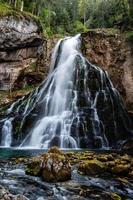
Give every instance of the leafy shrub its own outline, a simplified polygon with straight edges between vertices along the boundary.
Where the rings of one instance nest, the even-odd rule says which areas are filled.
[[[45,27],[44,30],[44,34],[48,37],[52,37],[53,36],[53,32],[51,28],[52,27]]]
[[[58,26],[56,31],[57,31],[58,34],[63,35],[65,34],[65,31],[63,26]]]
[[[127,32],[126,35],[126,41],[132,43],[133,45],[133,31],[129,32]]]
[[[74,26],[73,29],[74,27],[74,32],[77,33],[78,32],[82,32],[87,31],[87,29],[83,24],[83,23],[77,20],[77,21],[74,22]]]

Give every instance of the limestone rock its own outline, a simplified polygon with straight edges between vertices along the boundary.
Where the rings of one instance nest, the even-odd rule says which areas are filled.
[[[43,56],[43,47],[44,39],[42,35],[42,29],[40,23],[32,17],[22,14],[21,15],[17,17],[12,15],[8,16],[4,16],[0,18],[0,90],[6,90],[10,89],[22,70],[26,69],[28,67],[34,63],[39,62],[40,58],[41,60]]]

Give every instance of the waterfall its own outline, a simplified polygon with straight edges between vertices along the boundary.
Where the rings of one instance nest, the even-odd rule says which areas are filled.
[[[53,144],[60,146],[60,148],[78,148],[79,146],[76,140],[70,135],[70,131],[71,125],[73,118],[73,111],[76,110],[76,92],[74,99],[73,96],[74,82],[74,78],[73,74],[76,69],[76,65],[75,60],[77,56],[81,56],[79,52],[79,45],[80,41],[79,39],[80,35],[78,35],[73,38],[68,38],[63,41],[58,42],[53,53],[52,65],[51,66],[52,70],[50,69],[52,74],[48,79],[48,83],[51,78],[51,82],[47,91],[47,93],[44,99],[46,109],[43,116],[35,125],[30,134],[30,138],[28,143],[28,147],[47,148]],[[25,139],[21,146],[25,145],[27,141]],[[61,55],[58,54],[60,47],[61,49]],[[63,43],[61,48],[61,42]],[[47,84],[43,87],[47,87]],[[57,68],[54,70],[55,66]],[[75,117],[77,114],[75,112]]]
[[[40,86],[26,96],[13,103],[10,108],[8,108],[6,116],[8,120],[4,120],[2,131],[2,139],[1,144],[5,146],[10,146],[13,141],[17,142],[17,146],[35,148],[48,148],[52,146],[57,146],[61,148],[109,148],[115,146],[120,142],[128,138],[132,133],[130,121],[119,94],[117,90],[114,87],[108,76],[107,72],[96,66],[91,64],[82,54],[80,50],[81,42],[80,34],[73,37],[68,37],[59,41],[55,47],[53,52],[50,70],[48,77],[44,80]],[[13,116],[13,120],[10,120],[9,116]],[[15,140],[13,136],[15,131]]]
[[[1,145],[6,147],[10,147],[11,146],[12,138],[12,126],[11,119],[7,119],[7,121],[6,119],[2,128],[2,140]]]

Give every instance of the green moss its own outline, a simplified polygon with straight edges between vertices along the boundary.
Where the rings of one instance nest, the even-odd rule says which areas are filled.
[[[119,30],[114,28],[107,28],[109,29],[105,29],[105,34],[106,32],[109,36],[113,36],[119,33]]]
[[[26,173],[34,176],[38,176],[40,172],[41,168],[40,165],[41,167],[41,161],[42,163],[41,159],[37,158],[34,159],[33,157],[33,160],[27,164],[25,171]]]
[[[71,166],[65,154],[58,149],[57,147],[53,147],[48,151],[49,152],[44,154],[39,157],[35,157],[30,160],[26,165],[26,170],[25,168],[26,173],[35,176],[40,176],[46,181],[50,182],[65,181],[70,179],[71,177]]]
[[[41,28],[40,22],[38,18],[38,17],[35,16],[30,13],[22,11],[24,12],[21,12],[21,11],[10,6],[5,3],[1,3],[0,1],[0,17],[8,16],[12,16],[11,15],[15,17],[17,19],[19,19],[25,17],[27,19],[31,20],[31,19],[37,23]]]
[[[49,158],[49,155],[53,161],[54,163],[54,161],[57,162],[55,161],[64,162],[62,161],[66,160],[65,155],[63,153],[57,152],[53,152],[49,151],[49,152],[43,155],[43,158],[44,162],[48,162]]]
[[[112,193],[111,196],[113,200],[121,200],[121,197],[115,193]]]
[[[128,173],[129,173],[131,165],[130,167],[130,164],[123,164],[119,163],[121,164],[117,164],[112,168],[112,172],[115,174],[120,174],[124,175]]]
[[[79,165],[78,170],[80,172],[81,172],[86,175],[98,175],[106,170],[106,165],[96,159],[92,160],[88,160],[84,161]]]
[[[35,89],[35,86],[32,86],[26,85],[24,89],[23,87],[23,89],[10,92],[8,91],[0,91],[0,108],[1,112],[5,112],[8,108],[17,98],[21,98],[21,97],[26,95],[34,89]]]
[[[74,22],[74,28],[73,26],[74,32],[74,33],[81,32],[87,32],[88,30],[84,25],[83,23],[77,20],[77,21]]]
[[[133,31],[129,31],[131,32],[127,32],[125,36],[127,42],[131,42],[129,43],[133,44]]]
[[[115,35],[120,33],[119,29],[113,28],[102,28],[98,29],[89,29],[88,32],[92,32],[97,34],[98,33],[105,34],[107,36],[111,36],[109,37],[114,36],[115,36]]]
[[[35,71],[37,67],[37,63],[36,62],[32,62],[34,63],[31,63],[30,68],[32,71]]]
[[[3,17],[8,15],[8,16],[12,15],[17,18],[21,16],[22,16],[21,12],[17,10],[6,4],[2,3],[0,3],[0,17]]]
[[[49,153],[58,154],[59,155],[63,155],[64,154],[63,151],[61,151],[58,147],[54,146],[55,147],[51,147],[48,152]]]
[[[16,136],[19,132],[20,127],[21,123],[19,122],[17,123],[15,123],[15,127],[14,134],[16,134]]]
[[[12,8],[7,5],[2,3],[0,3],[0,16],[6,16],[4,15],[12,14],[13,10],[11,9]]]
[[[51,148],[51,150],[47,153],[43,155],[42,173],[42,177],[45,181],[52,182],[65,181],[70,179],[71,177],[71,166],[67,158],[63,152],[61,152],[58,148],[54,147],[55,148]]]

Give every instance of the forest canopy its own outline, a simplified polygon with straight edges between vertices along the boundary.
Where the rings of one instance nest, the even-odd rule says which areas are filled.
[[[89,29],[96,28],[118,28],[122,31],[128,30],[132,30],[133,24],[133,0],[0,0],[1,3],[6,4],[12,6],[16,9],[23,11],[28,12],[38,17],[43,25],[44,30],[47,35],[60,34],[64,35],[65,33],[72,34],[76,34],[74,33],[85,31]]]

